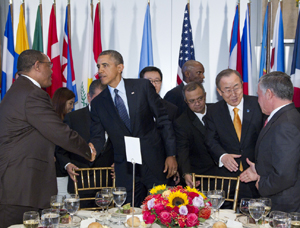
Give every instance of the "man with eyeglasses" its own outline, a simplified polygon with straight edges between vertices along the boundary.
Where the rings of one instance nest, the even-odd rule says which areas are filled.
[[[209,107],[206,117],[207,137],[206,143],[211,154],[215,161],[219,166],[224,176],[231,176],[235,177],[239,176],[241,172],[249,167],[249,166],[245,159],[248,158],[252,161],[254,161],[254,154],[255,146],[258,136],[263,125],[263,118],[261,110],[259,106],[257,97],[251,96],[243,95],[243,86],[241,76],[237,71],[231,69],[227,69],[220,72],[216,78],[216,83],[218,94],[224,98],[220,101]],[[254,198],[259,196],[258,192],[253,183],[241,183],[239,194],[239,198]]]
[[[205,77],[204,75],[204,71],[205,71],[204,67],[200,62],[193,60],[187,60],[182,67],[182,73],[183,79],[182,83],[169,91],[168,91],[164,97],[164,99],[172,103],[178,107],[178,115],[181,115],[188,106],[184,100],[183,94],[182,92],[183,86],[190,82],[199,81],[197,82],[203,83]]]
[[[157,94],[159,94],[161,89],[162,81],[163,76],[161,70],[158,68],[153,66],[149,66],[144,68],[143,68],[139,75],[140,78],[144,78],[149,80],[155,88]],[[178,110],[177,106],[168,101],[164,99],[161,100],[165,107],[167,111],[169,118],[172,122],[178,117]]]
[[[192,173],[208,175],[217,175],[218,168],[215,164],[205,145],[205,140],[206,132],[204,119],[207,110],[206,101],[206,93],[203,85],[199,82],[191,82],[183,87],[183,94],[188,107],[179,118],[175,121],[174,126],[176,137],[176,144],[178,159],[179,170],[185,181],[186,186],[187,185],[193,188]],[[196,187],[200,185],[200,181],[196,181]]]
[[[51,63],[46,55],[37,50],[26,50],[19,55],[17,66],[19,76],[6,94],[0,105],[0,193],[0,227],[5,228],[14,224],[23,223],[23,213],[27,211],[38,211],[45,208],[49,208],[50,202],[50,197],[57,194],[56,177],[54,158],[54,153],[55,145],[58,145],[91,161],[95,160],[96,153],[92,144],[88,145],[76,132],[72,130],[65,124],[62,121],[53,109],[49,95],[42,89],[51,86]]]

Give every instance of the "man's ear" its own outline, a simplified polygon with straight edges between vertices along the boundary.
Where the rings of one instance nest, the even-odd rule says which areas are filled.
[[[123,72],[124,66],[123,64],[118,64],[120,65],[117,65],[118,72],[121,74]]]
[[[266,90],[266,95],[267,99],[271,99],[274,95],[274,93],[269,89]]]
[[[223,95],[222,91],[218,88],[217,87],[217,91],[221,97]]]

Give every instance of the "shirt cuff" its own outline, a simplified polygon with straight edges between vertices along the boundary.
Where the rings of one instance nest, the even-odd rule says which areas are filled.
[[[222,157],[228,153],[224,153],[224,155],[223,153],[219,159],[219,167],[223,167],[224,165],[221,161]]]
[[[70,162],[68,163],[64,166],[65,171],[66,170],[68,169],[66,169],[69,164],[72,164]]]

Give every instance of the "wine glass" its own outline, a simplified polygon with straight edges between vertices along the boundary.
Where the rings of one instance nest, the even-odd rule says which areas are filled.
[[[113,198],[116,205],[118,206],[119,210],[119,218],[117,223],[118,225],[122,225],[121,218],[120,220],[121,212],[121,207],[124,202],[125,202],[127,195],[126,188],[124,187],[116,187],[115,189],[114,187],[112,194],[113,192]]]
[[[108,203],[106,206],[106,210],[108,214],[108,207],[111,203],[113,199],[112,188],[104,188],[101,190],[102,194],[106,194],[108,196],[106,197],[110,199],[109,205]]]
[[[278,212],[274,214],[273,215],[273,227],[276,228],[289,228],[290,226],[291,220],[289,214],[284,212]]]
[[[23,225],[27,228],[37,228],[39,224],[39,213],[36,211],[28,211],[23,214]]]
[[[58,226],[59,222],[60,215],[59,213],[59,209],[55,209],[52,208],[48,209],[43,209],[41,215],[41,220],[43,225],[46,226]]]
[[[250,199],[249,204],[249,210],[250,214],[255,221],[257,226],[258,226],[258,221],[263,215],[265,211],[265,206],[263,202],[259,199]]]
[[[51,208],[55,209],[59,209],[60,216],[65,216],[63,215],[67,214],[67,210],[65,209],[64,208],[64,201],[66,197],[65,195],[54,195],[52,196],[51,196],[50,200],[50,204]]]
[[[66,209],[70,215],[71,217],[71,228],[73,224],[73,216],[77,211],[79,208],[80,203],[80,199],[78,194],[70,194],[67,196],[66,197],[64,201],[64,204]]]
[[[290,213],[291,221],[291,228],[296,228],[300,227],[300,213],[298,212],[292,212]]]
[[[249,214],[250,216],[249,211],[249,203],[250,199],[248,198],[242,198],[240,202],[240,212],[241,212],[245,215],[247,216],[247,224],[249,224]]]
[[[260,200],[264,203],[265,207],[265,212],[263,216],[262,217],[262,224],[265,224],[265,219],[266,217],[269,213],[271,209],[272,203],[271,204],[271,199],[269,198],[260,198]]]
[[[223,190],[210,190],[212,191],[207,191],[207,196],[210,201],[211,202],[214,213],[215,214],[218,209],[222,206],[225,200],[225,191]],[[217,220],[215,216],[214,220]]]

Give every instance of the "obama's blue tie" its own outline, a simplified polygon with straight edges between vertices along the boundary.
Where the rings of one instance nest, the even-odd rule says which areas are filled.
[[[128,114],[123,100],[118,94],[118,89],[114,89],[115,95],[115,105],[118,111],[119,115],[125,124],[126,126],[129,130],[131,132],[130,120]]]

